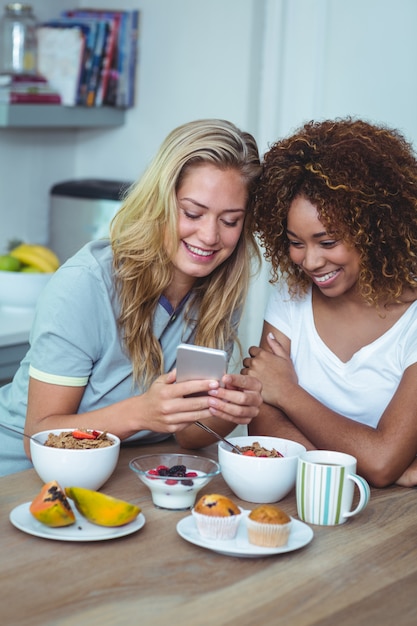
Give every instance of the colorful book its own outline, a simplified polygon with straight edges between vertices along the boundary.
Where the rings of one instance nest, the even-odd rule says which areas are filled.
[[[135,98],[137,53],[139,21],[139,11],[134,10],[124,12],[120,31],[119,44],[120,44],[118,57],[119,61],[118,66],[119,80],[117,92],[116,106],[123,108],[128,108],[133,106]]]
[[[87,19],[106,20],[109,28],[108,37],[101,68],[101,74],[94,100],[96,107],[102,104],[124,108],[132,107],[135,99],[136,81],[136,70],[138,45],[139,11],[125,11],[98,9],[76,9],[62,12],[63,17],[81,20]]]
[[[98,30],[98,23],[94,20],[84,22],[88,27],[89,32],[87,36],[82,65],[82,69],[77,97],[77,105],[86,105],[87,92],[93,65],[93,60]]]
[[[15,75],[10,78],[9,83],[0,87],[0,102],[10,104],[61,104],[61,95],[51,87],[46,79],[38,75],[34,76],[30,75]]]
[[[136,91],[138,58],[139,25],[139,18],[140,14],[138,10],[131,11],[132,17],[131,21],[130,36],[129,63],[128,93],[127,107],[133,107],[136,99]]]
[[[62,104],[62,102],[60,94],[53,92],[48,93],[46,92],[27,92],[27,93],[11,91],[9,95],[9,104],[53,104],[58,105]]]
[[[119,31],[118,46],[116,63],[117,79],[117,88],[115,94],[115,100],[114,105],[118,107],[124,107],[125,95],[127,88],[127,58],[128,36],[128,24],[130,20],[129,12],[123,12],[121,19]]]
[[[79,19],[70,16],[63,16],[57,19],[48,21],[43,24],[45,26],[52,26],[64,28],[78,27],[82,29],[85,35],[85,41],[83,57],[81,61],[81,66],[79,82],[77,93],[77,105],[86,105],[87,90],[92,70],[92,63],[94,55],[98,30],[98,24],[96,19],[89,19],[87,18]]]
[[[62,15],[77,19],[84,20],[107,21],[109,30],[104,55],[100,77],[95,100],[95,105],[99,106],[103,104],[112,106],[116,106],[116,99],[118,79],[118,74],[117,70],[118,62],[119,35],[120,25],[124,11],[112,11],[97,9],[76,9],[76,10],[63,11]]]
[[[100,80],[108,33],[108,22],[101,20],[97,22],[98,26],[98,30],[95,44],[95,48],[92,60],[92,66],[87,87],[86,100],[85,104],[89,107],[94,106],[97,92]]]
[[[72,106],[76,106],[86,39],[86,29],[81,25],[64,25],[51,23],[39,26],[37,30],[38,46],[38,72],[47,79],[52,88],[56,90],[61,96],[62,104]]]
[[[114,13],[111,18],[107,19],[109,29],[100,80],[96,96],[96,106],[100,106],[106,102],[107,95],[111,87],[112,71],[117,65],[117,59],[118,41],[121,18],[121,14]]]

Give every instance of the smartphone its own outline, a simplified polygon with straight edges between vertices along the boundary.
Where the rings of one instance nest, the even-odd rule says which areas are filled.
[[[217,349],[209,348],[188,344],[180,344],[177,348],[177,359],[176,363],[177,373],[177,382],[183,382],[188,380],[211,379],[220,381],[222,377],[227,371],[227,355],[226,351]]]

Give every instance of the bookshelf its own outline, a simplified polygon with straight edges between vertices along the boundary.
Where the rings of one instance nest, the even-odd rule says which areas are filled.
[[[69,107],[61,105],[42,104],[38,105],[26,104],[10,104],[0,103],[0,128],[76,128],[115,127],[124,125],[126,110],[112,107]]]

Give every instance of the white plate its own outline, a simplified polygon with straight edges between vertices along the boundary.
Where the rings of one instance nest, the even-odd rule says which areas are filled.
[[[90,523],[76,511],[74,511],[76,519],[75,523],[70,526],[58,528],[51,528],[41,523],[33,517],[29,510],[30,502],[28,502],[15,507],[11,512],[9,518],[11,523],[17,528],[22,531],[35,536],[48,539],[63,541],[99,541],[112,539],[122,537],[134,533],[144,526],[145,522],[144,514],[140,513],[136,519],[130,523],[119,527],[105,527]]]
[[[287,545],[280,547],[261,547],[250,544],[248,540],[246,526],[244,517],[240,522],[237,534],[235,538],[231,540],[211,540],[203,538],[198,531],[193,517],[190,515],[178,522],[177,527],[177,531],[180,536],[191,543],[211,550],[226,555],[251,558],[262,557],[284,553],[296,550],[301,548],[308,544],[313,538],[313,530],[306,524],[296,519],[292,518],[292,526],[289,539]],[[243,510],[243,515],[247,516],[250,510]]]

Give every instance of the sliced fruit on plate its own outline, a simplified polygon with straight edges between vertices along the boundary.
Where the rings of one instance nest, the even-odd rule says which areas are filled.
[[[118,527],[130,523],[138,516],[141,511],[140,507],[120,499],[115,498],[96,491],[78,487],[67,487],[65,490],[66,495],[73,500],[76,508],[88,521],[98,525],[110,527]]]
[[[43,486],[40,492],[34,499],[30,505],[29,509],[31,514],[39,521],[49,527],[62,527],[74,524],[76,519],[73,511],[65,493],[57,481],[50,481]]]

